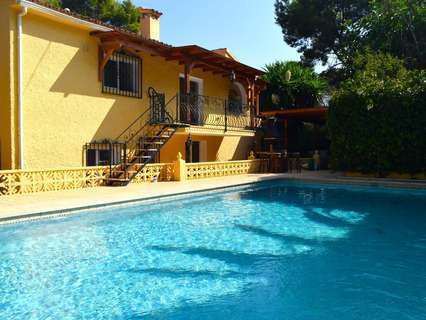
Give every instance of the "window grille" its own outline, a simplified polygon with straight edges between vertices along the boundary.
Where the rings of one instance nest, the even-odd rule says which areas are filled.
[[[107,63],[104,69],[103,82],[103,87],[102,92],[105,93],[118,95],[138,98],[142,98],[141,77],[141,59],[121,52],[118,52],[113,54]]]

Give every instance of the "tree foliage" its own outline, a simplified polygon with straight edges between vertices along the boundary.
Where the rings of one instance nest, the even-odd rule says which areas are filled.
[[[329,132],[331,140],[332,164],[335,169],[377,173],[382,176],[391,171],[397,171],[403,173],[414,173],[424,171],[426,166],[426,72],[417,70],[409,70],[404,67],[403,61],[386,54],[380,54],[366,53],[355,58],[354,62],[356,71],[353,78],[344,82],[340,90],[335,93],[331,101],[328,119]]]
[[[365,33],[361,36],[364,45],[375,51],[386,52],[405,60],[405,65],[411,68],[426,69],[426,2],[422,1],[404,0],[373,0],[370,2],[371,12],[362,21],[361,27]]]
[[[356,50],[356,43],[353,41],[356,36],[353,26],[358,24],[361,19],[370,11],[368,0],[277,0],[275,5],[276,17],[276,21],[282,28],[284,39],[289,45],[298,49],[302,54],[302,61],[307,64],[311,65],[315,62],[320,61],[325,64],[329,59],[330,56],[337,58],[340,62],[346,62]]]
[[[110,24],[127,29],[134,32],[138,32],[140,28],[139,20],[140,16],[137,7],[133,4],[132,0],[116,1],[118,0],[45,0],[45,2],[58,7],[67,8],[82,15],[93,17]]]
[[[426,68],[426,2],[421,0],[284,0],[276,0],[275,8],[276,14],[276,21],[282,28],[284,39],[289,45],[298,49],[302,54],[302,62],[312,66],[315,62],[330,63],[345,68],[350,68],[355,54],[360,50],[368,48],[377,52],[389,53],[403,59],[408,68]]]
[[[314,72],[311,68],[303,66],[301,63],[293,61],[289,61],[287,62],[277,62],[267,65],[265,69],[265,74],[262,78],[268,82],[268,92],[278,94],[280,98],[279,104],[283,107],[303,106],[301,107],[313,106],[319,103],[327,87],[327,83]]]
[[[60,8],[61,6],[61,0],[42,0],[42,4],[43,3],[50,5],[54,7]]]

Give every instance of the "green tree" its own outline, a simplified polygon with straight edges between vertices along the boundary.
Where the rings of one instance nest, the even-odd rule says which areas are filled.
[[[404,60],[406,65],[411,68],[426,69],[426,2],[422,1],[404,0],[371,0],[370,4],[372,12],[362,20],[361,26],[363,30],[362,40],[366,46],[376,51],[387,52]]]
[[[317,62],[327,63],[331,58],[336,60],[336,63],[343,63],[347,62],[358,48],[357,43],[353,41],[357,36],[354,30],[354,26],[358,24],[363,17],[371,10],[367,0],[276,0],[275,6],[276,18],[277,24],[281,26],[285,41],[291,46],[297,48],[302,55],[302,60],[305,64],[312,65]]]
[[[358,51],[369,48],[376,52],[389,53],[402,59],[409,68],[426,68],[426,2],[422,0],[276,0],[275,8],[277,25],[281,25],[285,41],[291,46],[297,48],[302,55],[302,60],[305,64],[312,65],[318,62],[329,63],[331,67],[343,74],[343,79],[351,76],[353,58]]]
[[[61,0],[63,8],[67,8],[71,10],[80,14],[92,17],[102,19],[102,12],[105,7],[116,2],[113,0]]]
[[[131,31],[135,32],[139,31],[140,27],[140,21],[139,23],[140,16],[137,7],[133,4],[131,0],[124,0],[123,2],[109,1],[103,6],[100,16],[102,20],[112,24],[116,26],[125,28]]]
[[[41,2],[49,5],[50,5],[54,7],[60,8],[62,3],[61,4],[61,0],[44,0]]]
[[[121,27],[133,32],[138,32],[140,28],[139,22],[140,16],[137,7],[133,4],[132,0],[116,1],[118,0],[44,0],[49,4],[60,7],[69,9],[82,15],[89,16],[111,24],[118,27]]]
[[[268,91],[280,95],[280,104],[282,107],[301,106],[305,107],[309,106],[313,106],[319,103],[327,87],[326,81],[324,80],[315,73],[312,68],[306,67],[299,62],[292,61],[282,62],[277,61],[277,62],[270,64],[265,67],[265,74],[262,78],[268,82]]]

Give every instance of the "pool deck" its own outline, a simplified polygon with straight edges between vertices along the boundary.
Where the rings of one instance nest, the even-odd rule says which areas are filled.
[[[48,192],[23,195],[0,196],[0,223],[9,223],[13,220],[20,219],[29,219],[43,215],[56,215],[79,210],[96,208],[104,206],[121,204],[161,197],[194,193],[211,190],[277,179],[283,179],[307,181],[326,183],[357,184],[374,186],[375,185],[400,188],[415,188],[426,189],[426,180],[417,181],[413,180],[397,180],[366,178],[351,178],[345,177],[338,173],[323,172],[305,172],[301,174],[251,174],[177,182],[168,182],[133,184],[126,187],[102,187]]]

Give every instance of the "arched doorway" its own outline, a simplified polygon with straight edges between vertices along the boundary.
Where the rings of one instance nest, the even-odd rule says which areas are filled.
[[[233,82],[229,91],[228,99],[229,103],[229,112],[236,114],[240,114],[244,113],[248,111],[247,102],[247,95],[244,87],[241,83],[237,82]]]

